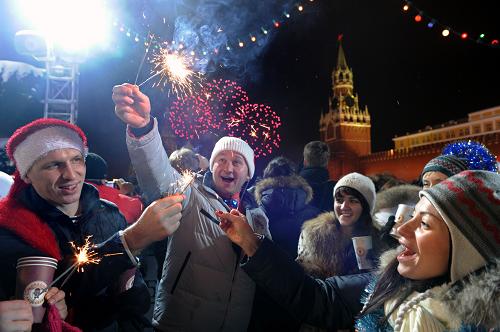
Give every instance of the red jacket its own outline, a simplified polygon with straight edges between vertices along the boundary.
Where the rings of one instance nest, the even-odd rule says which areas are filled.
[[[93,182],[90,182],[93,186],[97,188],[100,198],[107,200],[117,205],[119,210],[124,216],[128,224],[134,223],[139,218],[142,213],[144,207],[141,200],[137,197],[131,197],[120,193],[118,189],[107,186],[103,184],[97,184]]]

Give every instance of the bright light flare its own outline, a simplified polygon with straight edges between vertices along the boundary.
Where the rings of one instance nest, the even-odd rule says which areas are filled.
[[[104,1],[100,0],[89,0],[85,1],[73,0],[17,0],[16,3],[18,15],[30,26],[24,28],[40,31],[51,43],[69,53],[75,53],[83,51],[97,45],[103,46],[107,46],[109,41],[111,20]]]

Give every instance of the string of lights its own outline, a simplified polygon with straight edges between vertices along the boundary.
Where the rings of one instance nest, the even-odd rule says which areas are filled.
[[[447,38],[454,37],[459,38],[465,41],[471,41],[476,43],[482,45],[494,48],[500,48],[499,40],[491,37],[484,33],[470,33],[466,31],[461,31],[441,22],[438,20],[414,5],[411,1],[404,0],[402,10],[409,15],[413,15],[413,19],[415,23],[425,26],[429,29],[439,31],[443,38]]]
[[[229,52],[251,46],[259,41],[260,38],[265,38],[274,31],[278,30],[294,16],[304,13],[306,6],[315,2],[317,0],[305,0],[295,4],[288,10],[283,11],[281,17],[275,17],[266,25],[261,26],[255,30],[250,32],[245,36],[239,36],[227,42],[224,49]],[[136,43],[142,43],[147,47],[149,46],[150,40],[149,36],[144,35],[130,27],[125,22],[115,19],[112,25]],[[218,55],[221,50],[215,49],[210,52],[206,51],[199,52],[202,54],[197,54],[193,51],[191,51],[191,56],[200,55]],[[181,50],[184,46],[181,42],[174,40],[166,43]],[[161,47],[156,40],[153,40],[152,47],[157,49]],[[165,18],[162,19],[165,23]]]

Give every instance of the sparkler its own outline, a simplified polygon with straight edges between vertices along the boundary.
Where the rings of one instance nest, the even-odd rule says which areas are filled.
[[[171,91],[178,96],[185,96],[192,95],[196,84],[201,86],[201,74],[192,70],[192,60],[177,51],[173,52],[165,47],[161,47],[158,53],[154,54],[152,61],[154,67],[153,70],[154,74],[138,85],[139,87],[154,78],[160,75],[160,79],[152,85],[155,87],[160,86],[165,87],[169,81],[171,87],[169,93]]]
[[[134,85],[136,85],[143,65],[147,55],[149,51],[149,47],[151,46],[152,41],[154,37],[154,35],[150,33],[149,36],[149,41],[147,42],[145,52],[140,63],[136,76],[134,83]]]
[[[170,196],[176,194],[181,194],[181,196],[194,181],[198,173],[188,170],[184,170],[178,175],[179,177],[178,179],[171,183],[169,189],[164,193],[163,194],[164,198],[166,196]]]
[[[179,179],[170,184],[170,188],[167,192],[163,193],[163,197],[176,194],[176,193],[183,194],[188,187],[190,187],[195,190],[203,196],[205,197],[208,203],[215,211],[220,210],[212,204],[210,199],[199,189],[195,186],[192,185],[196,177],[199,172],[195,172],[188,170],[184,170],[186,171],[181,172]],[[216,198],[221,202],[229,213],[230,210],[219,196]]]
[[[44,289],[45,292],[51,287],[57,283],[61,278],[67,275],[61,284],[60,288],[62,288],[72,275],[75,271],[80,272],[84,272],[84,266],[90,264],[99,264],[101,259],[98,255],[98,253],[94,250],[99,248],[101,245],[95,245],[89,241],[92,235],[88,235],[85,239],[84,245],[80,247],[75,245],[73,242],[69,242],[73,250],[73,254],[76,260],[70,267],[63,272]],[[111,254],[105,254],[104,256],[120,255],[124,253],[113,253]]]
[[[98,264],[101,260],[101,258],[97,257],[98,253],[94,251],[95,247],[90,241],[91,235],[86,237],[84,245],[81,247],[76,246],[73,242],[70,242],[72,248],[74,252],[74,257],[75,255],[77,265],[76,267],[79,273],[84,271],[84,266],[88,264]]]

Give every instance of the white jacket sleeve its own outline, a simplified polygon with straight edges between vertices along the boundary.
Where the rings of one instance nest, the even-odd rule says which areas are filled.
[[[137,176],[139,185],[143,192],[147,204],[168,194],[172,194],[178,192],[175,187],[176,182],[180,179],[180,175],[171,165],[166,152],[163,147],[162,141],[159,133],[157,120],[153,117],[154,127],[150,132],[143,136],[136,138],[132,136],[127,132],[126,141],[129,154],[132,164]],[[190,187],[184,193],[188,199],[190,195]],[[186,198],[184,205],[188,200]]]

